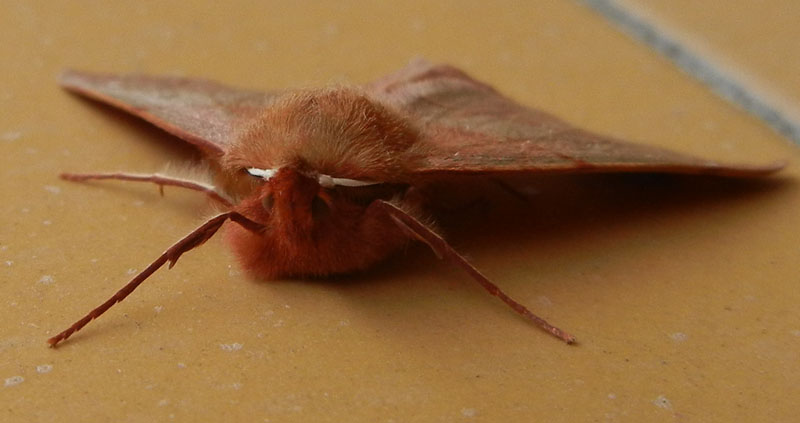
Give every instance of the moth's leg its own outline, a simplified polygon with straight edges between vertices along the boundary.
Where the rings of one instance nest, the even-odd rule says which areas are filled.
[[[454,249],[439,235],[417,219],[392,203],[382,200],[376,200],[377,205],[383,208],[396,223],[416,238],[427,244],[436,254],[445,260],[462,268],[485,289],[492,295],[496,296],[518,313],[532,321],[544,330],[570,344],[576,341],[575,337],[550,324],[543,319],[534,314],[524,306],[511,298],[487,278]]]
[[[263,231],[263,226],[236,212],[227,212],[215,216],[171,246],[146,268],[138,274],[127,284],[110,298],[99,306],[94,309],[67,329],[47,341],[53,348],[60,342],[68,338],[87,324],[101,315],[115,304],[120,302],[133,292],[136,288],[152,274],[169,261],[169,268],[172,268],[182,254],[201,245],[214,235],[225,222],[229,219],[252,231]]]
[[[210,185],[183,179],[167,177],[159,174],[143,174],[121,173],[99,173],[85,174],[63,173],[59,176],[63,179],[71,181],[106,180],[108,179],[117,180],[143,182],[150,182],[158,185],[163,196],[163,186],[174,186],[193,190],[205,193],[212,199],[222,204],[227,207],[232,207],[232,203],[227,199],[222,196]]]

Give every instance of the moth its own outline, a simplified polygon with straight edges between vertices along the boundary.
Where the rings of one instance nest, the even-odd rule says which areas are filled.
[[[453,66],[432,64],[420,59],[393,73],[364,85],[261,92],[234,88],[206,80],[136,75],[119,76],[73,71],[63,73],[59,83],[68,90],[124,110],[163,129],[199,149],[213,172],[213,184],[158,174],[111,173],[61,174],[65,180],[83,181],[107,179],[145,182],[199,191],[224,209],[168,248],[118,292],[67,329],[47,341],[54,347],[129,295],[164,263],[172,267],[182,254],[203,244],[221,229],[244,270],[258,278],[315,277],[363,271],[413,241],[423,241],[443,260],[459,267],[492,294],[545,331],[570,344],[576,337],[550,324],[507,295],[463,257],[437,231],[428,208],[437,200],[425,192],[431,180],[446,181],[468,174],[489,178],[507,175],[606,172],[649,172],[754,177],[776,172],[782,165],[726,165],[654,147],[634,144],[579,129],[547,113],[519,105]]]

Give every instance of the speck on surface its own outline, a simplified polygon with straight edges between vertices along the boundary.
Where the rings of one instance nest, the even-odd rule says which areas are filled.
[[[225,351],[229,351],[229,352],[241,350],[243,348],[243,344],[239,343],[234,343],[230,344],[220,344],[221,349]]]
[[[677,342],[682,342],[687,340],[688,336],[684,333],[680,332],[675,332],[677,333],[671,333],[670,338]]]
[[[17,385],[23,382],[24,381],[24,377],[20,376],[11,376],[13,377],[6,378],[5,381],[4,385],[5,387],[9,387]]]
[[[462,408],[461,410],[461,414],[466,417],[474,417],[477,415],[477,411],[473,408]]]
[[[22,136],[22,132],[20,131],[7,131],[0,135],[0,139],[4,140],[5,141],[14,141],[18,139]]]
[[[653,404],[660,408],[671,410],[672,409],[672,405],[670,401],[663,395],[659,395],[653,402]]]

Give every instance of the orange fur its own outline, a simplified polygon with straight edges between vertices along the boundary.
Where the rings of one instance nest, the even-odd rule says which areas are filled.
[[[393,185],[380,189],[339,187],[331,189],[322,188],[315,178],[320,174],[371,181],[403,181],[405,169],[418,157],[417,130],[398,113],[349,88],[333,88],[325,90],[295,92],[286,95],[243,130],[222,160],[225,172],[233,177],[253,179],[241,171],[245,168],[281,169],[268,181],[247,185],[235,210],[268,228],[264,233],[253,233],[237,225],[227,225],[226,238],[246,271],[259,277],[318,276],[362,270],[383,259],[406,243],[408,238],[390,217],[369,205],[376,198],[397,197],[396,202],[400,207],[411,208],[402,197],[408,186]],[[347,195],[345,191],[360,193],[360,199]]]
[[[423,157],[417,144],[419,137],[418,130],[401,114],[371,99],[356,89],[341,87],[287,93],[272,106],[266,109],[260,117],[248,123],[226,153],[222,160],[225,167],[234,171],[246,166],[273,168],[288,166],[311,169],[332,176],[388,182],[400,180],[407,169],[411,168]]]

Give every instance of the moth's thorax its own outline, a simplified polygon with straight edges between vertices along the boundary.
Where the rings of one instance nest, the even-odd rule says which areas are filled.
[[[323,90],[313,90],[288,93],[280,98],[259,117],[244,125],[236,141],[224,157],[224,166],[232,171],[246,167],[256,167],[264,169],[275,169],[288,166],[300,169],[307,169],[335,177],[377,181],[401,181],[404,174],[420,157],[415,146],[419,137],[417,129],[404,116],[355,89],[347,88],[331,88]]]

